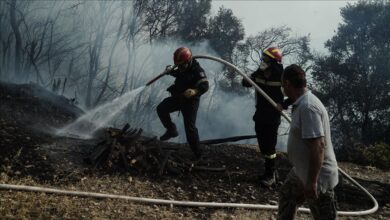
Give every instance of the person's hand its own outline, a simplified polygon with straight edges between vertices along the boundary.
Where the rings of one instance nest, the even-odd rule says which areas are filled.
[[[318,198],[317,185],[317,183],[309,183],[305,185],[304,190],[305,198],[306,198],[310,200],[314,200]]]
[[[172,65],[167,65],[165,70],[168,72],[173,70],[173,69]]]
[[[167,65],[165,69],[165,72],[168,74],[173,71],[173,69],[172,65]]]
[[[190,98],[196,95],[198,92],[196,89],[187,89],[183,94],[185,98]]]
[[[279,103],[277,103],[276,108],[279,112],[282,112],[283,110],[283,108],[281,104]]]

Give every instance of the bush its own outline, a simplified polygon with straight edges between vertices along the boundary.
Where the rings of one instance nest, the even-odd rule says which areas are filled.
[[[365,148],[364,148],[362,153],[368,164],[381,168],[386,169],[390,168],[390,146],[385,143],[381,142],[373,145],[370,145]]]
[[[390,146],[387,144],[382,142],[376,143],[372,145],[365,145],[361,143],[356,142],[352,144],[345,145],[341,148],[336,150],[337,159],[340,161],[346,161],[351,162],[362,165],[368,165],[377,167],[383,169],[390,169]]]

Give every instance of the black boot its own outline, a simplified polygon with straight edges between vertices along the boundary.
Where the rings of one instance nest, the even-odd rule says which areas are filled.
[[[275,159],[270,159],[266,158],[265,161],[265,171],[263,176],[261,176],[261,180],[260,181],[261,185],[268,187],[271,187],[276,184],[275,166]]]
[[[203,156],[202,150],[201,150],[197,149],[199,150],[193,151],[194,152],[194,156],[193,157],[192,162],[194,165],[203,166],[207,166],[209,165],[209,161],[208,160],[205,156],[204,154]]]
[[[161,141],[169,140],[171,138],[177,137],[178,135],[178,133],[176,129],[172,130],[171,129],[167,129],[166,131],[160,138]]]
[[[276,183],[276,176],[274,171],[270,172],[270,171],[267,172],[266,170],[266,173],[261,177],[260,184],[266,187],[271,187],[275,185]]]

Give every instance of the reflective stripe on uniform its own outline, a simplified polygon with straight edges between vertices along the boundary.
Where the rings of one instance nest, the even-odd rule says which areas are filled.
[[[274,154],[269,155],[265,155],[263,156],[267,159],[275,159],[277,155],[276,153]]]
[[[267,81],[257,77],[255,77],[255,82],[258,83],[269,86],[281,86],[281,82],[275,81]]]
[[[207,78],[203,78],[199,80],[198,80],[195,85],[196,86],[197,86],[201,83],[203,82],[207,82],[208,81]]]

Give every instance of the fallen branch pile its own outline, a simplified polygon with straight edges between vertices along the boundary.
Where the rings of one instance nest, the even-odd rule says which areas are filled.
[[[103,167],[118,170],[124,170],[133,174],[148,173],[158,174],[160,176],[166,173],[180,174],[186,171],[198,170],[215,171],[224,171],[224,168],[214,168],[208,167],[203,163],[201,165],[196,162],[186,160],[177,154],[178,147],[175,147],[172,143],[158,141],[156,137],[152,138],[141,137],[142,129],[131,129],[127,123],[122,129],[114,128],[106,128],[104,134],[103,140],[97,144],[85,161],[91,164],[96,168],[99,167]]]

